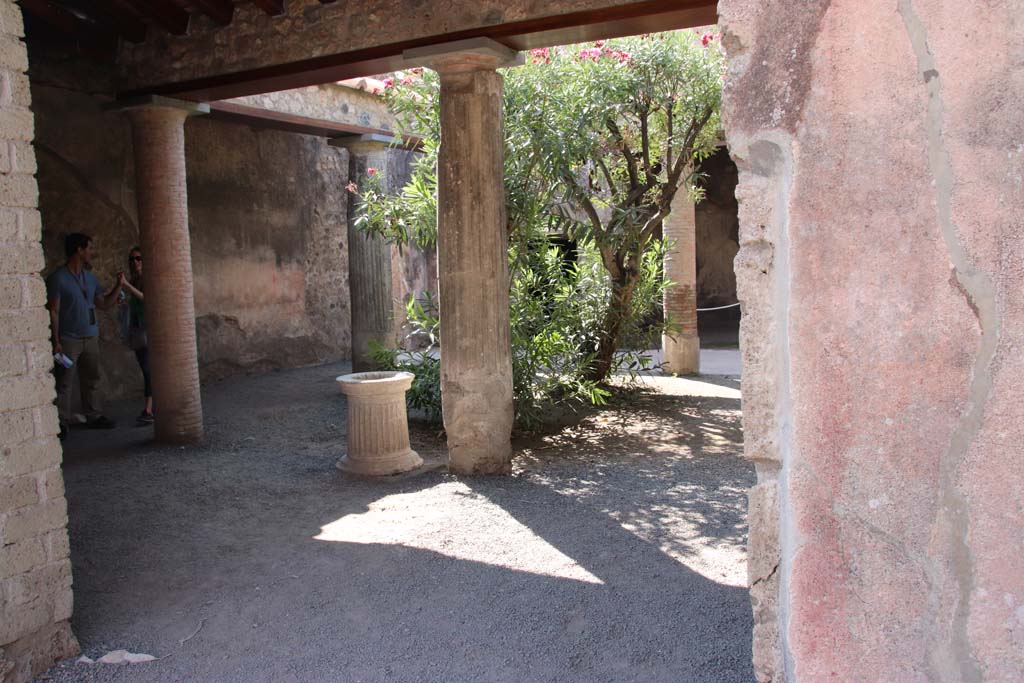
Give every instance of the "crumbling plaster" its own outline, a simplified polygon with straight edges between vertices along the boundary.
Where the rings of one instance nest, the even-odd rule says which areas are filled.
[[[1020,680],[1024,674],[1024,579],[1010,564],[1006,549],[1024,547],[1024,491],[1018,459],[1024,415],[1012,387],[1024,368],[1020,347],[1024,333],[1021,228],[1024,125],[1018,111],[1024,92],[1024,44],[1019,3],[1007,0],[982,4],[911,0],[882,5],[847,2],[788,3],[723,0],[719,8],[730,67],[724,102],[727,140],[740,171],[740,251],[736,261],[740,297],[744,305],[741,339],[744,364],[744,425],[747,454],[758,464],[759,483],[751,493],[750,582],[755,614],[754,666],[759,680],[817,680],[856,673],[861,680]]]

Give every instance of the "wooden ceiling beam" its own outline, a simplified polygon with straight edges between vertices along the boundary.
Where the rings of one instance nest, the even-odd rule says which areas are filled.
[[[231,22],[234,10],[234,4],[232,0],[193,0],[195,7],[202,13],[209,17],[215,22],[222,26],[228,26]]]
[[[284,0],[251,0],[253,4],[257,5],[261,9],[270,16],[279,16],[284,14]]]

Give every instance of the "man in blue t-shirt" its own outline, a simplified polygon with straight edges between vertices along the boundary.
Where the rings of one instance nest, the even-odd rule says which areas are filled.
[[[65,239],[66,264],[50,274],[46,280],[47,294],[47,306],[50,312],[53,351],[67,356],[74,364],[69,368],[58,367],[57,380],[58,409],[61,423],[61,439],[66,433],[67,425],[71,424],[71,389],[76,369],[79,378],[82,402],[88,426],[98,428],[113,428],[115,423],[102,414],[99,393],[100,381],[98,331],[96,309],[108,309],[116,303],[124,281],[124,273],[118,273],[118,282],[110,292],[104,294],[97,278],[91,273],[92,241],[88,235],[72,232]]]

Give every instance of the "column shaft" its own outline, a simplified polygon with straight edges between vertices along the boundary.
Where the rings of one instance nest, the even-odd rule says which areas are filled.
[[[144,261],[145,312],[154,392],[155,434],[159,441],[188,442],[199,440],[204,432],[198,370],[192,270],[187,208],[184,124],[188,112],[177,108],[152,106],[128,110],[132,125],[140,238]]]
[[[441,362],[443,417],[447,435],[451,470],[464,474],[506,473],[510,468],[513,409],[503,151],[502,106],[503,77],[491,68],[438,69],[441,76],[441,144],[438,166],[438,259],[441,324]]]
[[[353,373],[379,369],[370,356],[371,341],[375,340],[389,346],[394,343],[393,302],[391,248],[383,239],[367,236],[356,228],[357,205],[354,201],[350,203],[348,227],[349,280],[352,326],[352,361]],[[350,177],[360,188],[367,181],[367,169],[374,168],[381,178],[385,191],[391,192],[388,150],[379,144],[377,149],[371,150],[350,147]]]
[[[700,352],[697,324],[696,297],[696,252],[695,207],[683,186],[676,194],[672,204],[672,211],[663,225],[663,235],[671,244],[664,257],[664,276],[673,283],[665,292],[663,302],[664,314],[679,326],[679,330],[670,335],[663,335],[662,341],[663,361],[668,371],[681,375],[698,373]]]

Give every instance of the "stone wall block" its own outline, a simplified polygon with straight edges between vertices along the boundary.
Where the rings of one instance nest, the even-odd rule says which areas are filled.
[[[50,335],[50,323],[48,310],[40,308],[20,309],[12,311],[0,311],[0,344],[14,343],[18,342],[25,343],[31,342],[41,339],[48,339]]]
[[[23,20],[20,8],[14,2],[4,2],[0,4],[0,34],[5,34],[9,36],[16,36],[20,37],[24,36],[24,31]]]
[[[22,278],[18,277],[0,278],[0,310],[9,310],[21,308],[23,299],[24,289],[22,282]]]
[[[18,476],[51,468],[60,464],[62,452],[59,441],[54,437],[28,441],[16,444],[4,444],[0,453],[0,477],[7,477]],[[47,394],[52,401],[53,391],[52,386]],[[0,411],[6,410],[0,405]]]
[[[70,550],[68,534],[65,529],[59,529],[50,532],[43,537],[43,546],[45,550],[46,560],[50,562],[64,560],[70,556]]]
[[[34,132],[34,121],[32,113],[28,108],[17,107],[0,109],[0,139],[13,140],[32,141]],[[4,203],[5,206],[18,206],[33,207],[38,206],[34,201],[29,203],[10,204]]]
[[[2,546],[4,551],[0,553],[0,580],[5,580],[24,573],[35,567],[43,565],[47,560],[47,555],[44,543],[38,538],[32,538]]]
[[[0,434],[4,434],[4,443],[14,445],[32,438],[34,431],[34,420],[33,409],[25,409],[7,412],[0,412]]]
[[[0,272],[8,274],[29,274],[38,273],[44,266],[43,256],[39,245],[26,242],[18,242],[6,244],[0,252]],[[0,194],[3,190],[2,186],[4,176],[0,176]],[[33,179],[28,177],[32,182],[32,187],[36,186]]]
[[[3,540],[5,544],[29,538],[37,537],[54,530],[66,527],[67,521],[67,511],[66,502],[63,498],[52,500],[34,506],[20,509],[8,515],[3,526]]]
[[[25,72],[28,68],[27,52],[22,42],[18,36],[7,34],[0,32],[0,69],[5,69],[20,72]]]
[[[42,224],[40,211],[33,207],[18,209],[18,222],[20,231],[21,239],[28,242],[35,243],[40,242]]]
[[[4,346],[0,347],[0,378],[18,375],[23,375],[27,370],[27,359],[24,347],[20,345]]]
[[[39,500],[37,479],[32,476],[22,476],[22,477],[0,480],[0,513],[11,512],[35,504]]]
[[[55,394],[53,376],[48,374],[40,374],[36,375],[22,375],[8,378],[0,379],[0,412],[28,408],[35,406],[47,400],[51,400]]]
[[[35,174],[38,169],[34,151],[31,143],[26,141],[15,140],[10,142],[10,150],[9,155],[11,168],[13,172],[27,174]]]

